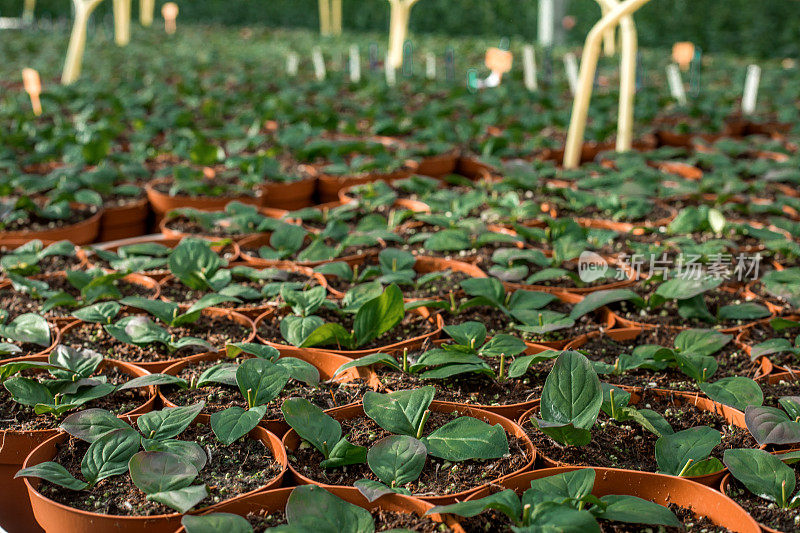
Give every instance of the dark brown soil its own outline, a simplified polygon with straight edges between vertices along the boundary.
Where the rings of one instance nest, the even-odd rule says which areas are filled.
[[[420,517],[411,513],[403,513],[376,509],[371,512],[375,525],[375,531],[379,532],[399,529],[422,533],[446,533],[453,530],[426,517]],[[263,513],[251,513],[246,517],[256,533],[261,533],[271,528],[286,524],[286,514],[282,511],[278,511],[267,514]]]
[[[243,238],[247,234],[232,233],[227,231],[225,227],[221,225],[217,225],[207,228],[197,222],[192,221],[182,216],[169,219],[165,225],[166,229],[184,234],[220,237],[228,237],[236,239]]]
[[[193,440],[206,449],[210,458],[208,463],[200,473],[195,484],[206,483],[210,495],[195,507],[202,508],[254,490],[265,485],[280,473],[281,468],[263,443],[245,437],[226,447],[218,442],[209,426],[199,424],[188,429],[177,438],[181,440]],[[71,491],[45,481],[41,483],[39,490],[43,495],[59,503],[75,508],[96,513],[125,516],[147,516],[176,513],[172,509],[159,503],[147,501],[146,495],[135,486],[127,474],[104,478],[88,491]],[[80,465],[89,444],[71,437],[68,441],[58,446],[54,461],[62,465],[78,479],[82,479]]]
[[[759,383],[760,386],[764,395],[764,406],[780,407],[778,402],[779,398],[786,396],[796,396],[800,395],[800,381],[795,380],[779,381],[779,382],[772,384],[763,381]]]
[[[428,455],[426,465],[419,479],[403,486],[417,496],[427,495],[455,494],[483,484],[521,469],[529,461],[522,440],[509,436],[510,456],[495,460],[478,461],[474,460],[452,463]],[[351,486],[360,479],[378,480],[366,464],[352,465],[343,468],[325,469],[318,465],[324,458],[314,447],[302,447],[290,455],[290,461],[303,475],[325,484]],[[370,447],[379,440],[391,435],[365,415],[355,418],[341,421],[343,434],[352,444]],[[432,412],[425,426],[425,436],[457,417],[457,413],[449,414]]]
[[[22,313],[38,313],[46,299],[36,299],[27,293],[17,292],[10,286],[0,290],[0,308],[9,311],[9,321]],[[131,296],[138,296],[150,299],[155,295],[155,290],[147,287],[122,280],[118,280],[115,284],[124,297]],[[67,292],[79,302],[79,307],[81,300],[80,291],[72,287],[64,277],[55,277],[46,280],[51,290]],[[41,314],[46,318],[65,318],[71,316],[73,308],[65,307],[57,307]]]
[[[796,532],[800,523],[800,509],[785,510],[778,507],[774,502],[770,502],[753,494],[742,484],[731,476],[730,483],[725,492],[730,497],[740,505],[758,522],[773,529],[786,532]],[[795,471],[795,476],[800,487],[800,477],[797,464],[791,465]]]
[[[358,350],[376,349],[430,333],[437,328],[433,319],[427,319],[419,315],[409,312],[397,326],[379,338],[356,348]],[[279,344],[287,344],[280,331],[280,319],[264,320],[259,324],[258,333],[262,339]],[[326,322],[338,322],[348,331],[352,331],[355,314],[340,314],[333,310],[324,307],[319,309],[316,315],[321,317]],[[323,346],[326,348],[340,350],[347,350],[340,346]]]
[[[592,440],[588,445],[580,447],[570,446],[563,446],[535,428],[529,419],[523,422],[523,427],[540,453],[554,461],[572,465],[620,468],[653,472],[658,470],[653,448],[658,437],[645,429],[634,421],[617,422],[601,411],[596,423],[591,431]],[[682,405],[666,397],[659,397],[645,390],[642,400],[635,406],[651,409],[663,415],[676,432],[693,427],[704,425],[714,428],[722,433],[722,442],[712,452],[712,456],[721,459],[725,449],[738,448],[754,448],[758,445],[746,429],[729,425],[721,415],[699,409],[689,404]]]
[[[345,383],[336,383],[332,381],[323,381],[315,388],[291,379],[278,397],[268,404],[264,420],[282,419],[281,405],[286,397],[303,397],[324,410],[357,402],[369,388],[361,379]],[[202,400],[206,402],[204,413],[210,414],[234,406],[247,408],[246,402],[238,388],[215,384],[196,389],[185,390],[175,386],[162,386],[161,392],[167,399],[177,405],[192,405]],[[220,363],[239,363],[242,359],[205,361],[194,364],[180,371],[178,376],[189,381],[195,380],[206,370]]]
[[[168,360],[209,351],[199,346],[186,347],[171,354],[164,345],[157,343],[142,347],[121,343],[106,332],[100,324],[84,323],[63,334],[62,343],[75,348],[89,348],[99,352],[106,357],[131,362],[147,362]],[[217,349],[225,348],[225,344],[244,341],[252,332],[238,323],[221,317],[202,315],[195,324],[166,329],[177,338],[192,336],[205,340]]]
[[[751,347],[771,339],[778,338],[788,339],[793,346],[797,337],[800,336],[800,329],[796,328],[791,328],[780,331],[774,330],[768,323],[757,323],[752,328],[748,328],[742,336],[741,341],[745,344]],[[781,353],[774,353],[767,355],[768,359],[776,366],[787,368],[796,368],[800,362],[800,359],[795,355],[789,352],[783,352]]]
[[[82,260],[75,256],[50,255],[43,258],[37,263],[39,270],[38,274],[51,274],[68,270],[76,270],[80,265]],[[0,258],[13,252],[0,244]],[[0,272],[0,278],[4,277],[4,272]]]
[[[664,346],[670,348],[674,346],[674,339],[680,331],[661,328],[645,329],[637,338],[627,341],[616,341],[606,335],[602,335],[595,337],[576,349],[585,353],[592,360],[615,364],[619,355],[632,352],[636,346],[650,344]],[[603,374],[600,379],[611,384],[678,390],[697,390],[695,381],[676,368],[668,368],[661,371],[642,369],[629,370],[620,375]],[[725,377],[738,376],[754,377],[759,367],[751,362],[748,355],[731,341],[717,353],[713,354],[719,365],[717,371],[708,378],[711,382]]]
[[[21,430],[31,431],[36,430],[57,429],[63,418],[75,411],[63,414],[60,418],[52,415],[36,415],[33,408],[15,402],[9,393],[3,388],[0,392],[0,429]],[[147,389],[136,389],[120,391],[87,403],[75,410],[81,410],[91,408],[99,408],[108,410],[116,414],[125,414],[143,405],[149,399],[149,393]],[[109,383],[121,385],[134,377],[123,373],[116,368],[110,367],[94,374],[96,376],[105,375]],[[53,377],[43,372],[27,371],[22,374],[26,377],[38,376],[48,379]]]

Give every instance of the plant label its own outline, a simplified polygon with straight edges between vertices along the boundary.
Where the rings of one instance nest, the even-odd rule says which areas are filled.
[[[679,65],[681,70],[688,71],[692,61],[695,56],[695,47],[693,43],[688,41],[686,42],[678,42],[673,45],[672,56],[673,61]]]
[[[672,63],[667,66],[667,75],[670,91],[672,96],[680,105],[685,105],[687,101],[685,90],[678,65],[674,63]]]
[[[500,77],[511,70],[513,63],[513,55],[510,51],[492,47],[487,50],[485,61],[486,66],[491,71],[498,74]]]
[[[361,79],[361,65],[360,52],[358,46],[354,44],[350,46],[349,62],[350,78],[353,83],[358,83]]]
[[[41,83],[39,73],[35,69],[29,68],[23,68],[22,73],[23,83],[24,89],[28,94],[30,98],[33,111],[36,116],[41,115],[42,111],[41,103],[39,97],[41,93]]]
[[[745,114],[754,114],[756,109],[757,96],[760,82],[761,68],[756,65],[748,65],[742,101],[742,112]]]
[[[533,46],[529,45],[524,45],[522,57],[523,61],[524,82],[527,89],[531,91],[536,91],[538,87],[536,71],[536,67],[535,52]]]
[[[554,33],[554,0],[539,0],[538,13],[538,40],[540,45],[547,47],[552,46]]]
[[[289,52],[286,57],[286,67],[287,75],[291,77],[295,77],[298,73],[299,61],[299,57],[297,53],[293,52]]]
[[[178,5],[173,2],[166,2],[162,7],[162,15],[164,19],[165,23],[165,32],[168,34],[174,34],[176,31],[176,21],[179,11]]]
[[[396,72],[395,68],[391,66],[388,55],[385,62],[385,73],[387,85],[392,86],[396,86]]]
[[[430,80],[435,80],[437,75],[436,72],[436,55],[429,51],[426,55],[426,78]]]
[[[576,92],[578,83],[579,73],[576,56],[572,53],[566,53],[563,60],[568,81],[571,93],[574,96]]]
[[[312,49],[312,61],[314,68],[316,80],[320,81],[324,80],[326,76],[326,71],[325,62],[320,48],[317,46]]]

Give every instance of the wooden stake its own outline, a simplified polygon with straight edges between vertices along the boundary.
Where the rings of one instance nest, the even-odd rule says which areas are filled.
[[[554,0],[539,0],[538,9],[538,41],[541,46],[545,47],[549,47],[553,45],[554,24]]]
[[[436,71],[436,55],[429,51],[426,55],[426,78],[430,80],[435,80],[437,76]]]
[[[93,10],[99,5],[102,0],[73,0],[75,18],[72,29],[63,71],[62,72],[62,84],[69,84],[75,82],[80,75],[83,54],[85,47],[87,29],[89,18]]]
[[[22,19],[24,24],[29,24],[33,22],[36,2],[36,0],[24,0]]]
[[[685,90],[678,65],[671,63],[666,67],[667,73],[668,83],[672,97],[676,99],[680,105],[687,105],[687,100]]]
[[[139,16],[140,24],[145,27],[149,27],[152,25],[154,17],[155,0],[139,0]]]
[[[322,36],[329,36],[331,33],[331,7],[330,0],[319,0],[319,8],[320,28],[320,32]]]
[[[177,29],[176,25],[176,21],[179,11],[178,5],[173,2],[166,2],[162,7],[162,15],[164,19],[165,23],[165,32],[168,34],[174,34]]]
[[[564,65],[571,94],[575,96],[578,84],[579,72],[576,56],[572,53],[566,53],[563,58]]]
[[[323,81],[326,77],[326,68],[325,63],[320,47],[317,46],[312,49],[312,60],[314,67],[315,72],[315,76],[318,81]]]
[[[388,55],[385,64],[385,73],[387,85],[392,86],[396,86],[396,70],[391,64],[390,59]]]
[[[128,44],[130,40],[130,28],[131,6],[131,0],[113,0],[113,10],[115,30],[115,41],[118,46],[124,46]]]
[[[388,59],[389,63],[395,70],[402,67],[403,57],[403,47],[407,37],[411,10],[418,0],[389,0],[390,6],[390,24],[389,47]]]
[[[361,78],[361,66],[360,51],[358,45],[353,44],[350,48],[349,64],[350,74],[350,80],[354,83],[360,82]]]
[[[529,45],[524,45],[522,57],[523,61],[524,81],[526,88],[530,91],[536,91],[538,88],[536,73],[536,69],[535,52],[533,46]]]
[[[41,82],[39,74],[35,69],[29,68],[23,68],[22,73],[23,83],[24,89],[28,94],[30,98],[33,111],[36,116],[42,115],[42,108],[40,100],[41,88]]]
[[[298,73],[299,59],[298,54],[294,52],[288,52],[286,58],[286,65],[287,75],[291,77],[295,77]]]
[[[756,110],[756,105],[761,73],[761,68],[758,66],[753,64],[748,66],[747,70],[742,101],[742,112],[745,114],[754,114]]]
[[[331,31],[332,35],[339,36],[342,34],[342,0],[331,0],[330,14],[331,12]]]

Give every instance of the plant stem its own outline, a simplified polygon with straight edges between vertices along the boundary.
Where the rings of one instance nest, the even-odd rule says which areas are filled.
[[[504,381],[505,363],[505,357],[506,357],[504,353],[501,353],[500,358],[500,366],[498,378],[499,381]]]
[[[248,388],[250,389],[247,389],[247,399],[248,407],[250,408],[254,407],[253,406],[252,389]]]
[[[454,294],[451,290],[449,293],[450,304],[451,306],[451,312],[455,312],[456,310],[456,304]]]
[[[404,348],[403,352],[402,361],[402,368],[404,373],[408,373],[408,348]]]
[[[687,462],[682,469],[678,475],[678,477],[683,477],[686,472],[694,461],[693,459],[688,459]]]
[[[782,508],[786,508],[787,499],[786,494],[786,480],[783,480],[781,486],[781,490],[782,494],[781,497],[782,498],[781,505]]]
[[[614,390],[613,388],[609,390],[609,394],[611,403],[611,415],[614,420],[617,420],[616,413],[614,397]]]
[[[527,504],[523,507],[522,520],[520,525],[524,527],[525,526],[529,525],[530,516],[531,512],[531,504]]]
[[[428,420],[430,414],[430,410],[426,410],[424,414],[421,422],[417,431],[416,439],[421,439],[426,421]]]

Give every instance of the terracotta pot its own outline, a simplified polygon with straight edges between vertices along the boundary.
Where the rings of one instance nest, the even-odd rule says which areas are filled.
[[[515,423],[505,417],[468,406],[454,405],[448,405],[434,400],[429,409],[434,412],[447,413],[457,412],[463,416],[470,416],[483,420],[492,425],[500,424],[505,430],[507,434],[519,438],[522,442],[527,454],[529,461],[524,467],[514,474],[526,471],[532,467],[536,456],[535,449],[523,430]],[[468,496],[481,488],[490,484],[496,484],[509,477],[513,474],[509,474],[487,482],[483,485],[454,494],[435,496],[419,496],[420,499],[435,505],[444,505],[464,500]],[[340,421],[358,417],[364,415],[363,404],[358,404],[329,411],[329,415]],[[299,447],[301,440],[293,429],[286,433],[282,440],[284,446],[290,455]],[[289,468],[297,484],[314,484],[327,489],[335,486],[317,482],[303,475],[290,463]]]
[[[14,475],[22,468],[26,457],[40,444],[59,434],[59,429],[25,431],[0,430],[0,484],[3,488],[3,498],[0,498],[0,526],[12,532],[25,532],[42,531],[36,524],[23,478],[14,479]],[[145,376],[148,372],[132,364],[106,359],[101,363],[101,367],[112,366],[134,377]],[[156,397],[155,392],[151,391],[150,398],[140,406],[125,415],[137,415],[151,411],[155,407]],[[28,358],[46,362],[47,357]]]
[[[791,132],[793,125],[790,123],[785,123],[774,121],[759,123],[748,121],[745,131],[747,135],[766,135],[785,134]]]
[[[223,317],[238,323],[251,331],[246,338],[234,341],[235,342],[251,342],[255,337],[255,331],[253,321],[249,318],[239,313],[227,309],[211,308],[207,308],[202,311],[203,315]],[[181,356],[161,361],[143,362],[130,363],[153,373],[159,373],[184,358]],[[80,327],[84,322],[80,320],[75,320],[62,328],[62,340],[73,329]]]
[[[244,204],[255,205],[260,205],[261,199],[257,196],[240,196],[234,197],[228,196],[218,197],[196,196],[185,195],[181,194],[173,196],[161,192],[156,189],[156,185],[172,182],[172,178],[166,177],[150,181],[145,187],[147,197],[156,215],[163,216],[171,210],[184,207],[188,207],[206,211],[217,211],[224,210],[225,206],[232,201],[237,201]]]
[[[430,213],[431,209],[427,203],[417,200],[405,198],[396,198],[392,208],[399,210],[409,210],[418,213]],[[354,185],[341,189],[338,193],[338,200],[336,203],[324,204],[317,206],[318,209],[329,208],[333,208],[356,201],[356,197],[354,196],[352,191],[354,187],[358,187],[360,185]]]
[[[248,301],[244,300],[239,306],[232,308],[233,311],[240,313],[250,318],[254,319],[266,312],[276,307],[276,303],[266,303],[259,305],[248,305]],[[311,268],[299,266],[292,264],[282,264],[279,268],[282,270],[298,273],[316,281],[316,282],[327,290],[328,282],[326,278],[321,274],[313,271]],[[159,285],[162,287],[176,279],[172,274],[168,274],[160,280]],[[161,294],[160,299],[167,302],[172,300]],[[232,267],[238,265],[229,265]],[[219,309],[228,309],[221,307]]]
[[[416,261],[413,269],[418,273],[423,274],[450,270],[467,274],[471,277],[480,278],[484,278],[488,276],[478,267],[470,263],[442,258],[423,256],[415,256]],[[328,293],[335,298],[339,299],[344,297],[344,293],[332,287],[328,286]],[[405,298],[406,301],[418,300],[420,298]],[[456,296],[464,292],[460,290]]]
[[[261,203],[262,207],[277,208],[292,211],[297,210],[314,205],[313,196],[317,188],[317,183],[318,179],[316,170],[309,166],[305,165],[300,165],[306,175],[302,178],[298,180],[285,183],[268,181],[260,186],[261,192]]]
[[[416,172],[418,165],[417,161],[406,160],[403,167],[390,173],[371,173],[366,175],[354,177],[344,176],[333,176],[320,172],[318,179],[317,188],[320,202],[324,203],[338,200],[339,191],[350,186],[368,183],[376,181],[385,181],[390,182],[401,179],[404,179]]]
[[[434,330],[425,334],[377,348],[357,350],[337,350],[315,347],[313,349],[321,352],[339,355],[352,359],[356,359],[379,352],[383,352],[406,348],[413,349],[423,344],[428,339],[433,340],[439,337],[444,326],[444,322],[440,314],[431,315],[427,308],[421,307],[409,311],[409,313],[418,315],[437,325]],[[256,335],[261,343],[277,348],[282,354],[293,356],[301,350],[305,349],[283,344],[272,342],[260,336],[258,332],[260,324],[266,320],[277,320],[289,311],[285,309],[267,311],[256,319],[255,324]]]
[[[6,252],[15,250],[34,239],[5,239],[0,237],[0,251]],[[78,246],[75,246],[75,256],[81,262],[74,268],[80,270],[87,268],[88,263],[86,254],[84,249]],[[44,248],[56,243],[57,241],[44,240],[38,239],[41,241]],[[6,277],[4,272],[0,272],[0,286],[2,286]]]
[[[98,235],[100,227],[100,222],[103,216],[103,209],[99,208],[96,213],[86,219],[74,224],[50,229],[35,231],[6,231],[0,232],[0,244],[10,241],[21,240],[27,241],[36,239],[54,241],[67,240],[77,245],[83,245],[91,243],[95,241]]]
[[[721,481],[719,487],[721,494],[727,498],[731,499],[727,494],[727,490],[731,482],[731,474],[727,473]],[[779,530],[771,528],[759,522],[756,522],[759,528],[758,531],[761,531],[765,533],[785,533]],[[735,503],[735,500],[730,499]]]
[[[173,248],[179,244],[182,239],[168,238],[162,234],[153,234],[105,242],[94,246],[94,248],[111,251],[116,253],[122,247],[139,244],[148,244],[152,243],[164,245],[169,248]],[[223,258],[231,264],[239,259],[239,245],[235,242],[232,241],[224,246],[212,246],[212,250],[218,253],[228,250]],[[165,268],[160,270],[142,272],[142,274],[155,280],[159,281],[169,274],[169,270]],[[87,268],[96,268],[100,266],[96,263],[92,262],[92,256],[87,256]]]
[[[692,510],[697,516],[705,516],[716,525],[741,533],[758,533],[759,529],[757,522],[733,500],[711,488],[686,479],[659,474],[611,468],[593,468],[596,473],[592,494],[597,497],[609,495],[627,495],[634,496],[666,506],[672,503],[680,507]],[[576,467],[562,467],[542,469],[517,475],[503,481],[501,486],[514,490],[520,494],[529,488],[532,481],[550,476],[580,469]],[[475,500],[492,494],[490,489],[486,488],[471,495],[468,499]]]
[[[143,531],[150,533],[171,533],[180,527],[181,513],[173,513],[164,515],[140,516],[104,515],[72,508],[49,499],[37,491],[40,481],[36,478],[25,478],[24,481],[36,520],[46,533],[95,533],[99,531],[112,531],[122,533],[139,533]],[[268,447],[276,461],[283,467],[280,473],[266,485],[255,490],[198,510],[196,512],[215,512],[221,504],[280,487],[282,482],[288,460],[285,452],[278,438],[263,428],[257,427],[249,433],[250,438],[258,439]],[[27,467],[52,460],[56,453],[56,446],[68,441],[69,435],[63,432],[42,443],[27,457],[23,466]],[[209,422],[200,415],[192,424]],[[138,416],[127,417],[127,422],[132,424]]]
[[[142,197],[134,202],[121,206],[109,207],[105,209],[100,225],[100,229],[98,240],[102,242],[120,239],[136,237],[147,233],[149,209],[149,203],[147,197]]]
[[[701,393],[696,393],[658,389],[650,389],[646,391],[657,397],[671,398],[674,405],[692,405],[703,411],[708,411],[723,417],[727,423],[746,430],[744,415],[741,411],[708,399]],[[708,486],[716,486],[728,470],[724,469],[718,472],[700,476],[692,476],[683,478]],[[564,463],[545,455],[537,448],[537,457],[545,468],[568,466],[577,466]],[[643,389],[625,386],[621,386],[621,388],[631,393],[630,405],[636,405],[641,401]],[[540,407],[538,403],[524,414],[516,421],[520,427],[524,427],[528,420],[539,412]]]
[[[339,375],[335,376],[336,369],[352,360],[348,358],[309,349],[305,349],[290,355],[309,363],[320,371],[320,381],[334,381],[338,383],[346,383],[361,379],[374,390],[381,390],[382,386],[377,376],[370,368],[351,368]],[[225,362],[228,358],[225,351],[219,351],[187,357],[166,368],[162,373],[176,376],[187,367],[198,362],[211,361]],[[290,429],[283,419],[264,419],[258,424],[281,438]],[[158,395],[162,404],[166,407],[177,407],[162,392],[159,386]]]
[[[655,134],[659,147],[666,146],[690,148],[692,146],[693,134],[679,133],[667,130],[660,130],[655,132]]]
[[[663,172],[671,174],[675,174],[685,179],[693,181],[697,181],[702,179],[704,174],[702,170],[695,166],[683,162],[675,161],[665,161],[656,164],[656,168]]]
[[[359,506],[370,511],[378,509],[391,512],[412,513],[421,516],[435,506],[417,498],[396,494],[386,495],[373,502],[369,502],[357,489],[350,487],[341,487],[331,486],[327,491],[348,502]],[[267,515],[277,512],[283,512],[289,497],[295,487],[285,487],[242,498],[235,501],[222,504],[213,512],[230,513],[245,517],[252,513],[258,515]],[[443,523],[454,533],[464,533],[463,529],[453,517],[449,515],[432,514],[427,516],[434,521]],[[181,527],[176,533],[185,533],[185,529]]]
[[[622,233],[631,233],[635,235],[640,235],[644,234],[646,228],[657,228],[663,226],[668,226],[677,215],[677,209],[663,202],[657,201],[654,203],[668,211],[668,215],[659,219],[652,221],[647,220],[639,223],[621,222],[606,219],[584,218],[579,217],[575,220],[581,225],[588,228],[599,229],[606,229]]]
[[[462,154],[457,159],[455,172],[468,178],[473,180],[486,177],[491,172],[492,168],[491,166],[483,162],[476,156]]]
[[[455,149],[446,153],[438,155],[425,157],[420,161],[416,173],[420,175],[438,178],[454,173],[458,164],[459,156],[459,150]]]
[[[368,257],[372,255],[372,251],[368,250],[361,254],[356,254],[345,256],[341,256],[333,259],[320,261],[302,261],[270,260],[264,259],[249,252],[247,249],[252,248],[258,248],[269,245],[271,233],[263,233],[249,236],[239,241],[241,260],[253,267],[261,268],[274,267],[284,267],[288,265],[292,265],[312,268],[330,262],[345,262],[351,265],[362,264]]]

